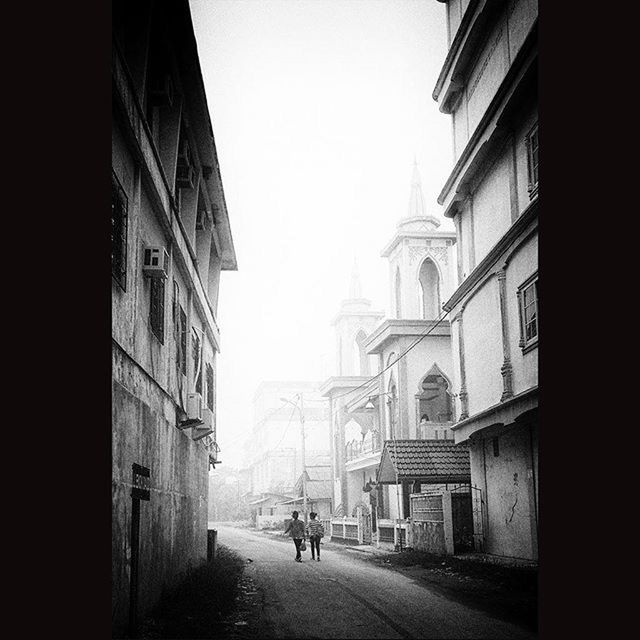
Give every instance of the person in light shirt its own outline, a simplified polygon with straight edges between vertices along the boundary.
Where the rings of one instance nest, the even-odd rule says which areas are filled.
[[[311,511],[310,516],[310,520],[307,525],[306,530],[310,540],[311,548],[312,560],[316,560],[316,554],[317,556],[317,561],[320,561],[320,541],[324,534],[324,529],[322,523],[316,520],[317,513]]]

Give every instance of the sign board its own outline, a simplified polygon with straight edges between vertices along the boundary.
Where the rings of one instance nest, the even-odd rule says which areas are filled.
[[[148,501],[150,500],[150,469],[137,464],[133,462],[132,471],[133,476],[132,483],[131,497]]]

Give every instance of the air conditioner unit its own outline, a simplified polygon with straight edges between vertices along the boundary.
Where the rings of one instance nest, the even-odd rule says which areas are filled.
[[[150,277],[168,279],[169,263],[169,255],[165,248],[161,246],[146,246],[144,250],[143,269],[144,274]]]
[[[156,106],[163,106],[172,107],[174,100],[174,91],[173,82],[169,74],[166,74],[156,79],[151,88],[150,93],[152,103]]]
[[[208,406],[203,409],[202,415],[203,423],[195,428],[192,434],[193,440],[199,440],[213,433],[214,433],[214,417],[213,412]]]
[[[187,415],[189,420],[198,420],[201,425],[203,420],[202,399],[202,394],[193,392],[195,393],[189,393],[187,399]]]
[[[196,180],[196,174],[194,168],[190,165],[182,164],[178,164],[176,171],[176,186],[181,189],[189,188],[191,189],[195,188]]]

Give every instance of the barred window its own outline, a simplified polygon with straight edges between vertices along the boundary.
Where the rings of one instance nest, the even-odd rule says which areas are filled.
[[[164,325],[165,287],[164,280],[160,278],[151,278],[150,289],[150,320],[151,328],[153,332],[162,344],[164,344]]]
[[[206,400],[207,406],[212,412],[214,408],[214,374],[212,365],[208,363],[206,366],[206,386],[207,384]]]
[[[126,291],[127,249],[128,198],[114,173],[112,171],[112,192],[111,215],[111,244],[112,276],[122,289]]]
[[[539,148],[538,135],[538,125],[536,124],[529,133],[526,138],[528,169],[528,191],[530,195],[530,199],[536,195],[538,188],[538,152]]]

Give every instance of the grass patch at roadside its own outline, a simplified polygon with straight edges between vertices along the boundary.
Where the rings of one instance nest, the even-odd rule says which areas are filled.
[[[238,583],[244,568],[244,560],[236,553],[222,545],[218,545],[216,557],[213,561],[190,571],[179,584],[165,591],[159,603],[152,613],[141,625],[141,637],[148,640],[165,638],[186,639],[215,638],[221,636],[220,631],[223,620],[234,608],[238,587]]]

